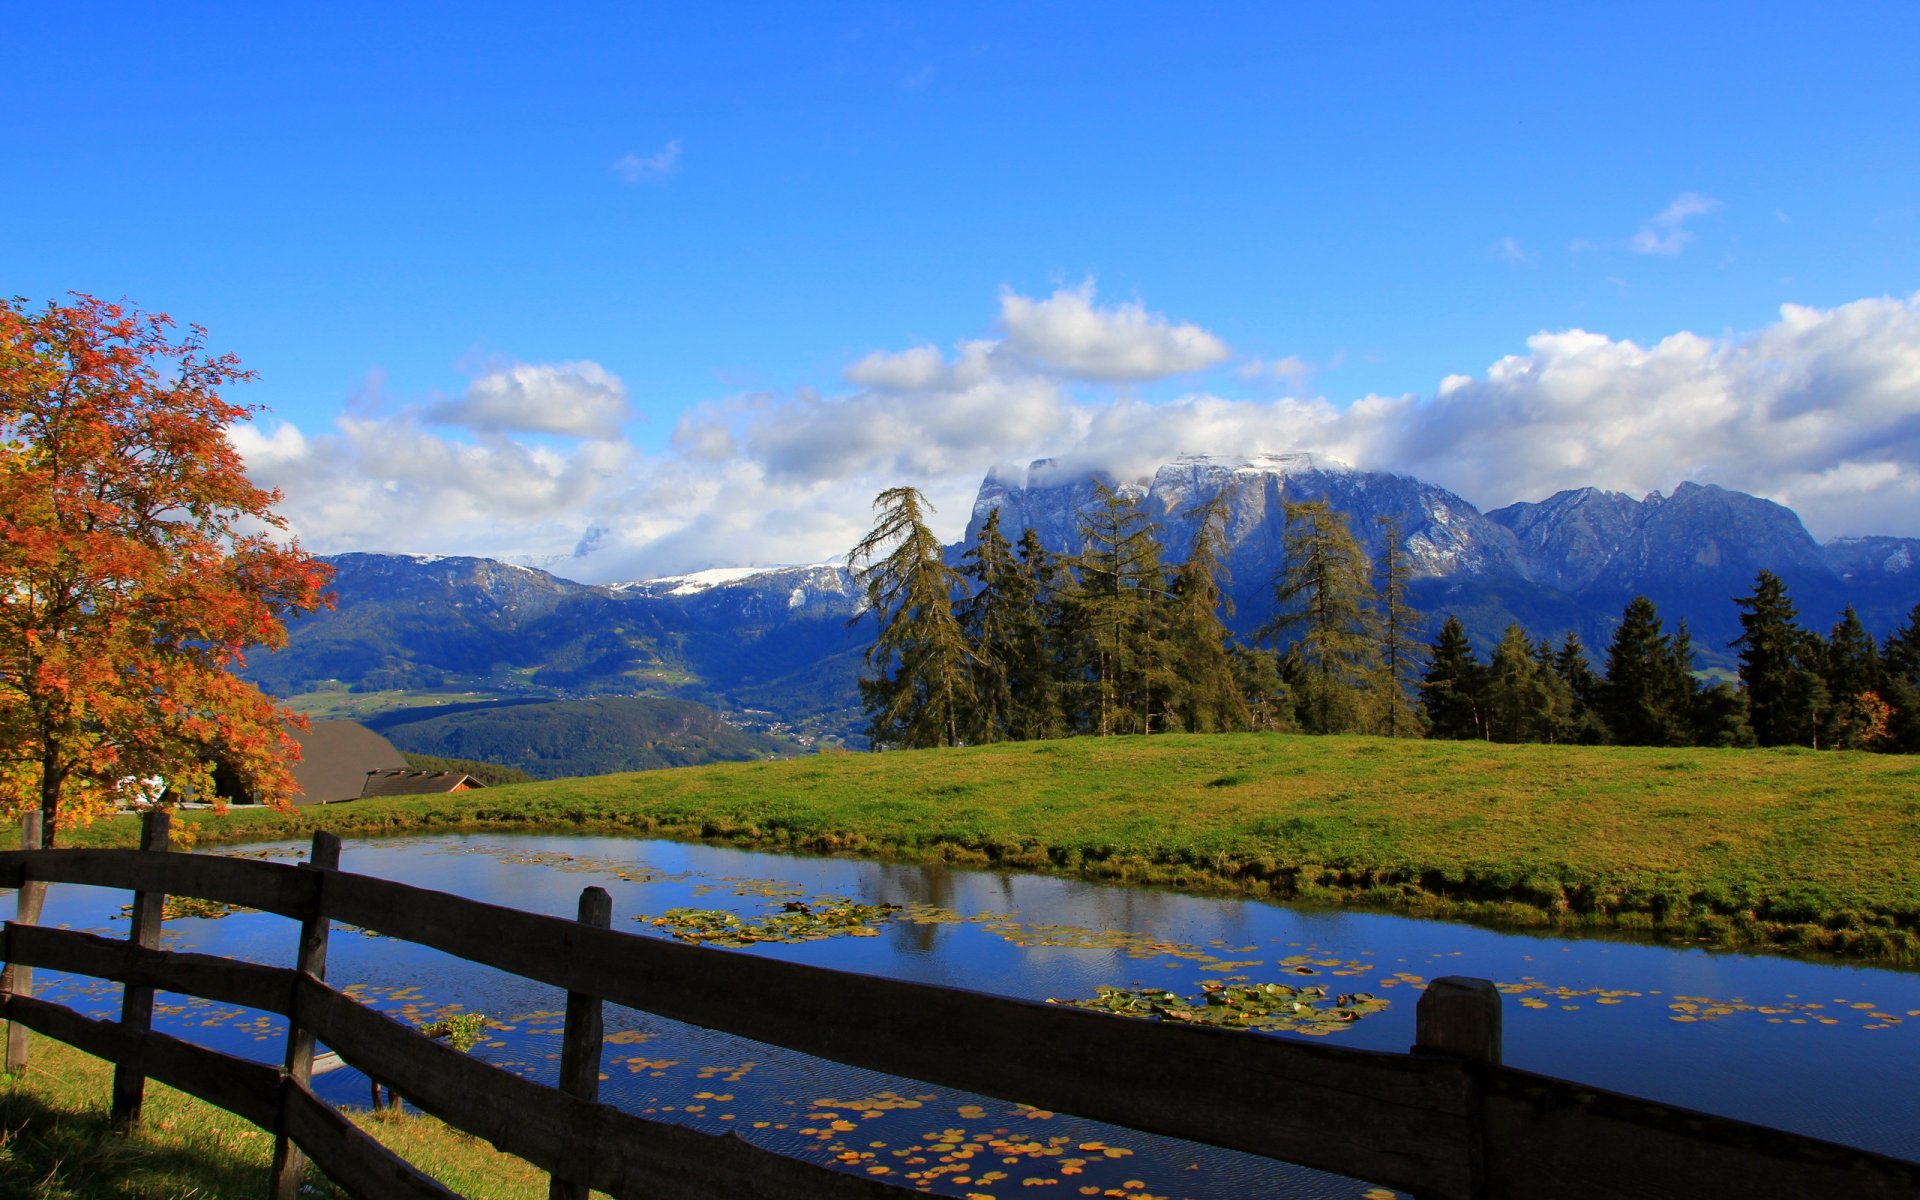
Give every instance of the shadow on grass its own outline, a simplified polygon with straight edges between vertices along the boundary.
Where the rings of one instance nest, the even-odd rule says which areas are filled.
[[[111,1132],[104,1108],[57,1108],[41,1097],[16,1088],[0,1092],[0,1200],[127,1200],[205,1200],[265,1197],[269,1173],[263,1164],[237,1162],[219,1149],[217,1132],[172,1129],[174,1118],[148,1116],[168,1127],[123,1138]]]

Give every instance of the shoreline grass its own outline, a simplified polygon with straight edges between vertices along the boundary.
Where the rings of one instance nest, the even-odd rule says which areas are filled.
[[[157,1082],[147,1081],[141,1126],[126,1138],[110,1132],[108,1118],[113,1064],[38,1034],[31,1036],[27,1072],[19,1077],[0,1074],[0,1200],[188,1200],[194,1198],[265,1196],[275,1137],[243,1118]],[[426,1115],[346,1109],[349,1118],[395,1152],[458,1193],[479,1200],[517,1200],[546,1193],[546,1175],[529,1164]],[[340,1200],[347,1196],[311,1166],[303,1195]]]
[[[306,836],[318,827],[354,836],[513,829],[691,838],[759,848],[1020,869],[1202,892],[1379,909],[1506,927],[1595,931],[1914,967],[1920,957],[1920,760],[1833,752],[1546,746],[1268,735],[1163,736],[1022,743],[871,755],[840,754],[521,784],[441,797],[403,797],[297,810],[182,814],[198,845]],[[111,819],[67,836],[64,845],[132,845],[133,821]]]

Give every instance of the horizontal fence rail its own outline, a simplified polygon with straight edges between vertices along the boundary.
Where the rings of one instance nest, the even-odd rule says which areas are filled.
[[[451,1195],[314,1097],[307,1084],[314,1040],[390,1084],[413,1104],[552,1173],[556,1199],[598,1190],[644,1197],[900,1197],[903,1188],[763,1150],[735,1134],[713,1135],[598,1104],[587,1063],[598,1063],[601,1000],[863,1068],[1325,1170],[1441,1200],[1550,1196],[1615,1200],[1737,1195],[1920,1198],[1920,1164],[1517,1070],[1498,1063],[1498,995],[1483,981],[1436,980],[1420,1004],[1420,1044],[1409,1055],[1360,1050],[1232,1031],[1131,1021],[1073,1008],[837,971],[605,929],[604,892],[574,920],[538,915],[339,870],[320,834],[312,866],[151,851],[64,850],[0,852],[0,887],[71,883],[132,889],[146,896],[191,895],[273,912],[304,922],[300,969],[267,967],[9,921],[0,935],[0,957],[13,969],[43,967],[247,1006],[288,1017],[292,1030],[285,1068],[245,1062],[123,1023],[92,1021],[14,990],[0,997],[8,1020],[116,1061],[129,1078],[155,1077],[279,1132],[275,1193],[290,1195],[301,1152],[355,1196],[414,1197]],[[345,922],[568,991],[564,1088],[535,1083],[449,1048],[337,991],[323,980],[326,922]]]

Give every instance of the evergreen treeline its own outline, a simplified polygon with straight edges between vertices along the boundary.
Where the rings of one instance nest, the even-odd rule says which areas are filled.
[[[1686,622],[1669,633],[1650,599],[1631,600],[1599,666],[1572,632],[1556,644],[1511,625],[1484,661],[1453,615],[1424,643],[1425,620],[1408,602],[1409,571],[1398,530],[1387,519],[1382,561],[1370,563],[1342,515],[1321,501],[1285,505],[1285,568],[1274,582],[1277,613],[1248,646],[1228,634],[1225,554],[1230,494],[1224,491],[1186,514],[1198,530],[1180,563],[1168,566],[1155,528],[1135,497],[1096,483],[1096,500],[1081,517],[1081,554],[1051,554],[1030,528],[1011,543],[995,510],[954,568],[925,522],[931,508],[916,488],[890,488],[875,499],[876,524],[848,558],[879,628],[860,687],[876,748],[955,745],[1093,734],[1270,730],[1523,742],[1724,747],[1793,745],[1900,752],[1920,752],[1920,607],[1878,648],[1850,606],[1826,637],[1801,627],[1782,581],[1763,570],[1740,607],[1739,684],[1700,681]]]
[[[1458,621],[1449,616],[1433,643],[1420,694],[1430,722],[1429,736],[1507,741],[1561,741],[1670,746],[1798,746],[1920,753],[1920,607],[1879,647],[1850,605],[1826,637],[1802,627],[1781,579],[1762,570],[1750,595],[1735,597],[1743,633],[1730,645],[1739,651],[1739,687],[1724,681],[1703,686],[1694,673],[1693,648],[1685,622],[1668,635],[1651,601],[1638,596],[1627,605],[1601,670],[1594,669],[1577,637],[1569,633],[1559,645],[1530,641],[1517,625],[1510,627],[1486,663],[1479,661]]]
[[[1082,553],[1069,556],[1050,553],[1030,528],[1011,543],[995,511],[954,568],[924,521],[929,507],[915,488],[891,488],[875,499],[876,525],[849,556],[879,629],[861,686],[874,746],[933,746],[1095,734],[1269,730],[1421,736],[1425,723],[1411,692],[1418,681],[1420,616],[1406,602],[1407,565],[1392,551],[1375,570],[1341,516],[1322,502],[1286,505],[1287,572],[1275,584],[1281,615],[1247,646],[1226,629],[1226,530],[1230,496],[1223,492],[1187,514],[1198,530],[1178,565],[1167,565],[1157,531],[1135,497],[1098,483],[1095,501],[1081,517]]]

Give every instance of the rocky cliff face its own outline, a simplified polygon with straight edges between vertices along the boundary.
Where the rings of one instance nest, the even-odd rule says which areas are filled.
[[[1183,558],[1198,528],[1196,509],[1224,489],[1232,490],[1226,532],[1234,578],[1269,580],[1283,564],[1284,504],[1324,500],[1348,517],[1351,529],[1371,554],[1377,556],[1386,537],[1382,519],[1393,519],[1417,577],[1461,575],[1526,578],[1530,572],[1512,532],[1490,521],[1459,496],[1406,476],[1358,471],[1338,462],[1302,453],[1231,459],[1202,455],[1182,456],[1143,479],[1123,480],[1100,476],[1110,487],[1141,499],[1171,560]],[[992,475],[979,492],[965,539],[969,544],[995,507],[1010,541],[1030,526],[1052,552],[1074,554],[1084,549],[1080,528],[1081,514],[1097,504],[1093,475],[1062,473],[1051,460],[1040,460],[1021,472]]]

